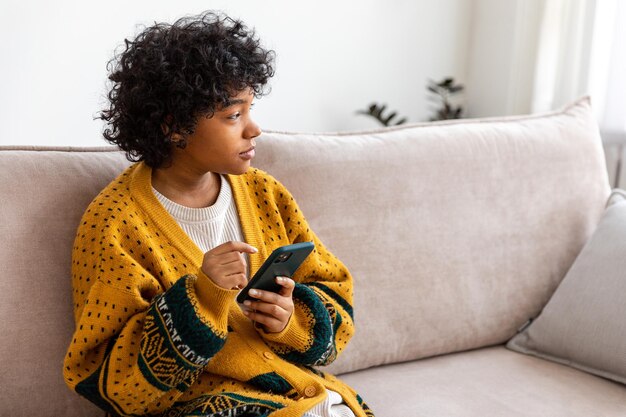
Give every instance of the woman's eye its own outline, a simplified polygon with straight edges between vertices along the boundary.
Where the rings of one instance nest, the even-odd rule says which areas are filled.
[[[234,120],[238,119],[241,115],[241,113],[239,112],[236,113],[228,117],[228,119]]]

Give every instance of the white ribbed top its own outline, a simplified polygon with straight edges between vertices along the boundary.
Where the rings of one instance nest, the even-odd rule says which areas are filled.
[[[303,415],[303,417],[355,417],[355,415],[349,407],[343,403],[342,397],[336,392],[331,390],[327,390],[328,395],[325,400],[318,404]]]
[[[164,207],[172,216],[191,239],[204,253],[221,244],[230,241],[243,241],[243,236],[231,187],[226,178],[222,175],[220,179],[220,191],[216,201],[212,206],[201,208],[192,208],[181,205],[170,200],[153,188],[154,194]]]

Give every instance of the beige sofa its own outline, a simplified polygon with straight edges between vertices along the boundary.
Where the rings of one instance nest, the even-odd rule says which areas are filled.
[[[410,125],[375,131],[340,134],[298,134],[271,132],[260,137],[255,165],[272,173],[293,192],[313,228],[332,251],[349,266],[355,278],[355,316],[357,332],[348,348],[330,368],[358,390],[379,417],[534,416],[626,416],[626,385],[578,369],[508,349],[505,345],[528,320],[539,315],[602,218],[610,191],[599,135],[586,98],[557,112],[542,115]],[[64,387],[61,370],[63,356],[73,330],[70,279],[70,253],[76,226],[88,202],[129,162],[113,148],[91,149],[6,147],[0,151],[0,262],[3,271],[0,280],[0,416],[103,416],[99,410]],[[599,341],[596,350],[610,349]]]

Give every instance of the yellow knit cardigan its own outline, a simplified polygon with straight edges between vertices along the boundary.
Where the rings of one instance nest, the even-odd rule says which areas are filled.
[[[226,290],[214,284],[201,270],[203,254],[159,203],[151,189],[151,168],[139,162],[126,170],[96,197],[84,214],[76,235],[72,257],[72,282],[76,329],[64,360],[64,377],[68,386],[113,415],[212,415],[232,409],[231,416],[250,415],[281,417],[301,415],[325,398],[325,388],[338,392],[358,417],[374,414],[353,390],[333,376],[314,367],[332,362],[345,347],[354,332],[352,309],[352,279],[344,265],[327,250],[311,230],[293,198],[283,185],[266,173],[253,168],[241,176],[229,176],[245,240],[260,251],[249,256],[252,275],[276,246],[312,240],[316,248],[295,275],[294,313],[283,332],[273,334],[257,329],[235,302],[236,290]]]

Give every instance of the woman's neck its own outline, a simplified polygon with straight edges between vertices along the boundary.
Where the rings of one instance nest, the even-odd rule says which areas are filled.
[[[221,186],[220,174],[209,172],[202,175],[198,175],[181,169],[177,169],[173,167],[153,169],[152,174],[152,185],[157,191],[170,200],[185,207],[196,208],[200,208],[212,206],[218,198]]]

